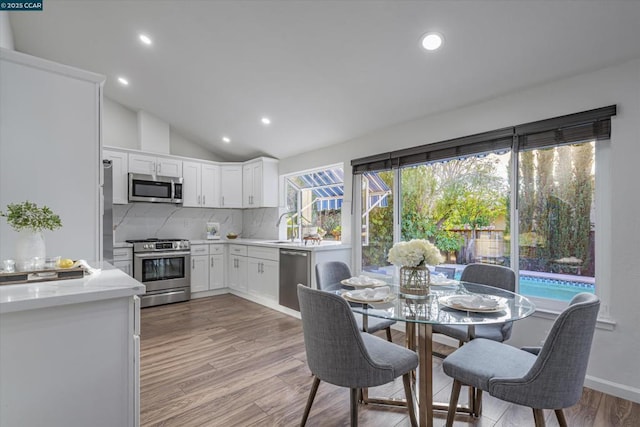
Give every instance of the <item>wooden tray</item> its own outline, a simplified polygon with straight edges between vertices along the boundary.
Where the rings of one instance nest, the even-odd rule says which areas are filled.
[[[86,271],[81,267],[75,267],[77,268],[57,269],[47,269],[31,271],[7,273],[0,273],[0,285],[19,284],[61,280],[82,278]]]

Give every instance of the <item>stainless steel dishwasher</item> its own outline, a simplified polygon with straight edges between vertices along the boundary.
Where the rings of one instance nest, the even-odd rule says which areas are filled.
[[[300,250],[280,249],[279,274],[279,304],[292,309],[299,311],[299,304],[297,296],[297,285],[300,283],[306,286],[311,286],[311,277],[310,252]]]

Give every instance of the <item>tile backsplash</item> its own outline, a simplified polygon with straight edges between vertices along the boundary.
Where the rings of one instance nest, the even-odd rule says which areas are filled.
[[[181,238],[193,240],[206,239],[206,222],[216,222],[220,224],[220,233],[223,237],[230,232],[241,234],[244,238],[278,239],[278,230],[275,226],[278,216],[278,208],[235,209],[187,208],[170,204],[150,203],[132,203],[125,205],[113,205],[114,241],[121,242],[131,239],[160,238]]]

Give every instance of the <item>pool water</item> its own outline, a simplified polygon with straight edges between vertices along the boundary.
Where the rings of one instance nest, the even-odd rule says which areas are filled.
[[[595,293],[595,287],[593,284],[575,281],[563,280],[527,275],[520,275],[519,280],[519,288],[518,293],[526,296],[553,299],[563,301],[570,301],[576,294],[584,292]],[[460,278],[461,273],[456,273],[456,279]]]
[[[574,295],[582,292],[595,293],[595,288],[594,284],[579,282],[562,280],[531,276],[520,275],[519,284],[519,293],[528,296],[552,299],[564,301],[570,301]]]

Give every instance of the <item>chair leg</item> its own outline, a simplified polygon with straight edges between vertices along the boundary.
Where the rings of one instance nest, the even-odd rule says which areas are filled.
[[[542,409],[532,408],[533,410],[534,417],[535,427],[545,427],[545,423],[543,410]]]
[[[310,391],[300,427],[304,427],[306,424],[310,410],[320,383],[320,379],[314,375],[313,380],[312,386]]]
[[[446,427],[452,427],[454,420],[458,403],[459,396],[462,384],[456,379],[454,379],[448,410],[447,414]]]
[[[474,400],[473,405],[473,410],[474,416],[479,418],[482,414],[482,392],[483,391],[478,388],[476,390],[475,402]]]
[[[555,411],[556,417],[560,426],[561,427],[566,427],[568,426],[562,409],[556,409]]]
[[[357,409],[358,403],[358,389],[356,388],[351,388],[350,391],[350,407],[351,427],[357,427],[358,421]]]
[[[405,391],[405,395],[407,403],[407,408],[409,412],[410,419],[412,427],[417,427],[418,423],[416,415],[416,408],[411,378],[411,371],[403,375],[403,382]]]
[[[387,341],[392,342],[393,342],[392,339],[391,328],[389,327],[387,327],[386,330]]]

